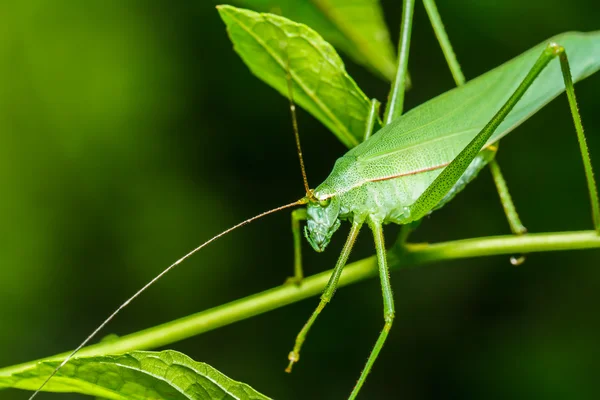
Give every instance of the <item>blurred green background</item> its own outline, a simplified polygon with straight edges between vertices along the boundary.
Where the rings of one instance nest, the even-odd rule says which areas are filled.
[[[207,238],[243,219],[303,196],[286,100],[251,75],[234,51],[212,1],[26,1],[0,4],[0,337],[0,367],[73,349],[114,308],[167,265]],[[506,256],[449,262],[393,273],[398,318],[361,398],[450,399],[573,399],[598,398],[600,363],[600,251],[531,254],[524,266],[512,267]],[[318,302],[312,299],[169,346],[279,399],[343,399],[349,393],[383,324],[379,282],[373,280],[340,290],[315,327],[292,376],[283,372],[295,335]],[[103,333],[125,334],[249,295],[282,283],[292,270],[292,247],[288,213],[280,213],[244,228],[215,243],[176,270],[129,307]],[[562,96],[504,140],[498,157],[523,220],[531,232],[590,229],[591,223],[584,177],[566,99]],[[600,30],[600,8],[596,0],[506,0],[501,2],[439,1],[439,9],[467,78],[472,78],[563,30]],[[413,239],[433,241],[509,233],[488,170],[454,201],[425,221]],[[406,97],[410,108],[454,86],[421,4],[417,4],[409,66],[415,87]],[[314,119],[301,111],[299,119],[309,177],[314,187],[324,179],[345,148]],[[597,174],[600,160],[600,77],[599,73],[576,86]],[[332,268],[346,233],[340,233],[327,252],[319,256],[305,246],[307,274]],[[387,84],[348,60],[348,70],[368,95],[385,99]],[[400,1],[382,1],[393,38],[398,35]],[[353,258],[373,253],[371,237],[364,231]],[[0,391],[2,400],[27,398],[25,391]],[[44,394],[39,399],[83,398],[77,395]],[[387,237],[392,242],[398,229],[389,227]]]

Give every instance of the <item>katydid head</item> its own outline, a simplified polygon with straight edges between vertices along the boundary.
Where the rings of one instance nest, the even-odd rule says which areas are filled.
[[[313,193],[314,199],[310,199],[307,206],[307,224],[304,229],[305,237],[316,252],[323,252],[329,243],[332,236],[336,232],[340,225],[339,215],[341,206],[338,198],[334,196],[325,188],[321,188]]]

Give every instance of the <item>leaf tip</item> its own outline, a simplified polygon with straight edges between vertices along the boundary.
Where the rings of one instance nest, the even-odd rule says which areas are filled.
[[[234,8],[236,8],[232,6],[227,4],[220,4],[215,6],[218,12],[222,15],[223,13],[228,11]]]

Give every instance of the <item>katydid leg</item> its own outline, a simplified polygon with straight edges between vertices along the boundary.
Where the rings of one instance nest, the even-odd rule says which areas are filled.
[[[400,232],[397,239],[396,243],[401,247],[405,246],[411,233],[419,227],[421,223],[421,220],[417,220],[410,223],[406,224],[400,226]]]
[[[411,34],[415,0],[403,0],[402,12],[402,19],[400,31],[398,65],[396,75],[389,96],[384,115],[384,125],[388,124],[403,113],[404,96],[407,77],[408,61]]]
[[[527,228],[523,225],[517,212],[514,203],[510,194],[505,180],[502,174],[499,166],[496,160],[492,159],[489,163],[490,169],[498,194],[512,233],[516,235],[521,235],[527,233]]]
[[[457,86],[460,86],[465,83],[465,78],[463,74],[446,32],[434,0],[423,0],[424,5],[433,28],[434,32],[442,50],[454,80]]]
[[[512,233],[516,235],[522,235],[528,232],[527,231],[526,227],[522,224],[504,178],[497,162],[495,158],[490,161],[489,166],[499,197],[501,203]],[[523,254],[518,254],[510,256],[510,264],[517,266],[523,264],[526,260],[526,256]]]
[[[363,222],[354,220],[352,224],[351,230],[329,280],[321,296],[319,304],[309,319],[305,324],[297,336],[293,350],[288,354],[289,364],[285,372],[291,372],[293,364],[299,361],[300,351],[303,344],[310,329],[318,316],[325,307],[328,302],[330,302],[337,288],[340,277],[344,266],[345,266],[359,232],[362,226]]]
[[[576,102],[569,66],[564,48],[555,43],[549,43],[519,86],[507,101],[486,125],[440,174],[409,209],[411,221],[422,218],[442,200],[466,170],[471,162],[479,153],[496,129],[502,122],[552,59],[559,57],[567,93],[581,149],[592,206],[592,214],[596,230],[600,233],[600,208],[598,204],[598,196],[595,182],[592,172],[591,163]]]
[[[452,75],[457,86],[463,85],[466,81],[450,42],[434,0],[423,0],[424,5],[430,20],[432,26]],[[496,160],[492,159],[489,164],[491,173],[512,232],[517,235],[523,234],[527,231],[520,220],[504,179]]]
[[[291,216],[291,223],[293,236],[294,252],[294,276],[288,278],[285,283],[288,284],[293,284],[300,285],[304,277],[302,262],[302,255],[301,251],[302,237],[300,222],[307,219],[306,208],[300,208],[292,211]]]
[[[434,31],[454,80],[457,86],[463,85],[466,81],[447,34],[434,0],[423,0],[424,5]],[[515,234],[522,234],[526,232],[526,228],[522,225],[504,179],[501,173],[498,163],[493,157],[489,165],[502,205],[508,220],[511,230]]]
[[[595,230],[600,236],[600,208],[596,181],[593,174],[593,170],[581,118],[577,104],[568,58],[564,48],[558,45],[558,54],[570,108],[577,135],[588,187],[592,212],[592,218]]]
[[[374,126],[378,116],[381,103],[377,99],[373,98],[371,101],[369,113],[366,123],[365,129],[365,133],[363,141],[367,140],[371,136],[373,132]]]
[[[382,288],[384,315],[384,326],[376,342],[364,368],[349,398],[350,399],[355,399],[364,383],[384,344],[391,329],[395,314],[393,294],[390,279],[382,224],[370,219],[368,223],[373,233],[378,263],[379,269],[379,275]]]

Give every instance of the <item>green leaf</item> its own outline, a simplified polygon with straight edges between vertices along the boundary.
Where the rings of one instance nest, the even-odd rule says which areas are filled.
[[[348,147],[353,147],[362,141],[370,107],[370,101],[346,72],[343,62],[332,46],[321,38],[317,33],[305,25],[297,23],[276,15],[258,13],[229,6],[218,6],[219,13],[226,24],[235,49],[254,74],[285,96],[288,92],[288,82],[286,78],[288,69],[293,82],[293,93],[295,101],[324,124]]]
[[[235,0],[235,2],[258,11],[269,12],[282,15],[295,21],[306,24],[314,29],[337,48],[347,54],[356,62],[367,67],[387,79],[391,81],[395,73],[396,58],[393,44],[384,20],[382,11],[379,1],[375,0],[242,0]]]
[[[181,399],[206,400],[217,399],[264,400],[269,398],[259,393],[246,384],[232,380],[207,364],[194,361],[182,353],[169,350],[161,352],[136,351],[120,355],[115,355],[72,358],[47,384],[43,390],[55,392],[77,392],[106,399],[125,400],[142,400],[155,399],[176,400]],[[60,363],[59,361],[43,361],[34,366],[9,375],[0,375],[0,389],[8,387],[31,390],[36,390]]]

